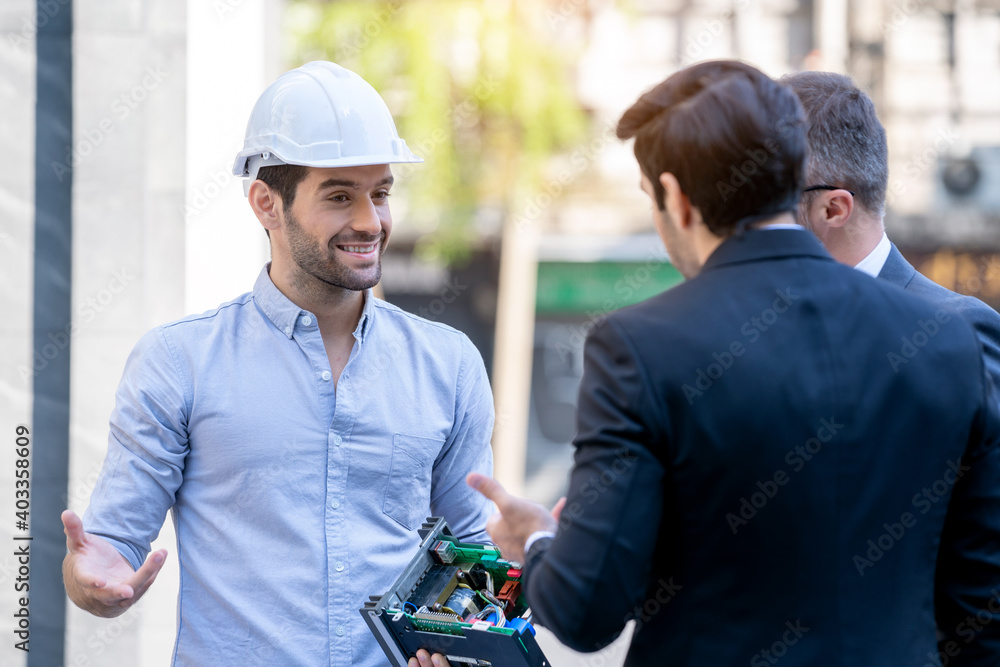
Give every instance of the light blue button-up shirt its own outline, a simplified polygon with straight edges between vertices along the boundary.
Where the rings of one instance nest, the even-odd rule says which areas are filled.
[[[384,593],[416,552],[418,527],[427,515],[442,515],[461,539],[488,542],[484,527],[492,506],[463,482],[469,471],[491,472],[492,399],[481,355],[463,333],[405,312],[368,294],[350,357],[335,388],[316,317],[292,303],[272,284],[265,267],[251,292],[206,313],[158,327],[141,338],[127,361],[110,424],[109,451],[83,522],[87,531],[108,538],[136,568],[144,561],[168,511],[172,509],[180,568],[179,623],[174,665],[386,665],[386,658],[358,612],[369,595]]]

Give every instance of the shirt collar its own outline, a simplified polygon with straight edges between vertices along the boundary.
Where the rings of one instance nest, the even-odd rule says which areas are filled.
[[[882,238],[872,251],[853,268],[859,270],[874,277],[878,277],[891,251],[891,244],[885,232],[883,232]]]
[[[777,230],[782,229],[801,230],[805,229],[803,226],[796,223],[773,223],[763,226],[757,228],[757,229],[766,231],[767,230]]]
[[[748,262],[764,261],[788,257],[812,257],[832,261],[832,258],[816,237],[803,227],[798,229],[779,229],[775,230],[751,229],[741,236],[733,235],[724,240],[707,259],[701,272],[712,270],[718,267]]]
[[[313,322],[308,325],[299,317],[307,314],[315,320],[315,315],[299,307],[286,297],[274,284],[269,275],[270,261],[262,269],[255,283],[252,294],[255,302],[263,313],[287,338],[292,339],[297,326],[311,326]],[[370,288],[364,291],[365,305],[354,334],[355,338],[363,344],[373,319],[375,298]]]

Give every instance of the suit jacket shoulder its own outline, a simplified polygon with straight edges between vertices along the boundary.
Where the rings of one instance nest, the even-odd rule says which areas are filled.
[[[893,244],[889,255],[883,268],[878,277],[883,280],[896,285],[911,293],[919,296],[938,306],[960,313],[974,328],[983,350],[987,371],[995,384],[1000,388],[1000,314],[977,298],[956,293],[934,282],[919,272],[907,261]]]

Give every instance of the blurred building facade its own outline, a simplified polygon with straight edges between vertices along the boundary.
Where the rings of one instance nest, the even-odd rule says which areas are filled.
[[[660,0],[635,0],[629,3],[593,1],[557,4],[549,16],[555,36],[581,52],[575,72],[580,99],[593,115],[596,127],[611,128],[628,103],[674,70],[701,59],[741,58],[776,76],[803,69],[824,69],[849,74],[872,96],[889,136],[890,172],[887,223],[891,235],[901,246],[928,251],[946,247],[957,251],[994,250],[1000,247],[1000,78],[1000,2],[993,0],[730,0],[695,2]],[[644,202],[634,197],[638,170],[628,162],[628,149],[612,141],[597,154],[593,166],[563,190],[568,194],[545,215],[548,228],[564,236],[592,232],[619,234],[649,229]],[[1000,291],[977,290],[975,284],[956,287],[980,294],[995,305],[1000,303]]]

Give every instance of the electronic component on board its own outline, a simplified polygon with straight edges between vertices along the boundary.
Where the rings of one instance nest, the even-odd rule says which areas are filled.
[[[421,543],[416,554],[389,591],[380,596],[372,596],[360,611],[394,667],[404,667],[420,648],[445,656],[453,666],[472,665],[478,667],[551,667],[535,640],[530,611],[521,593],[521,571],[518,564],[505,560],[496,546],[462,542],[453,536],[444,519],[431,517],[420,528]]]
[[[438,561],[443,564],[450,564],[454,559],[454,554],[452,545],[450,542],[439,540],[432,549],[434,555]]]
[[[515,602],[520,595],[521,584],[520,581],[514,580],[507,580],[496,596],[501,601],[511,603]]]

